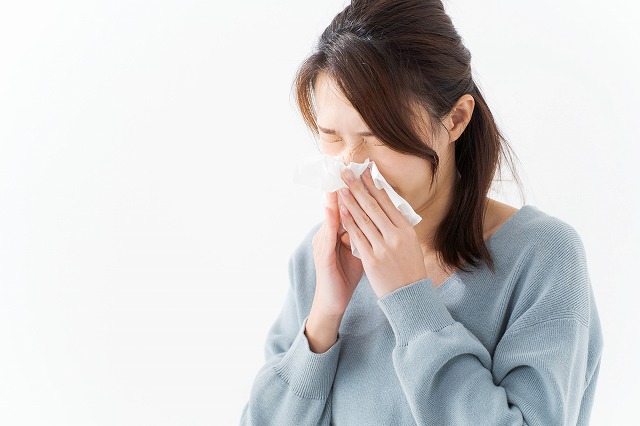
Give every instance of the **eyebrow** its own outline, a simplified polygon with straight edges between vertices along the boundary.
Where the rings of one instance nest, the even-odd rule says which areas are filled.
[[[335,130],[331,129],[327,129],[322,127],[318,125],[318,129],[324,133],[334,135],[338,133]],[[369,131],[363,131],[365,132],[360,132],[356,133],[356,135],[361,136],[374,136],[374,134]]]

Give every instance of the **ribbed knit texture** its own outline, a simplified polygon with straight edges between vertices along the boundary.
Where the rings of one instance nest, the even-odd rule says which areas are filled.
[[[511,217],[486,243],[495,261],[495,275],[485,266],[466,272],[457,272],[436,288],[427,277],[400,288],[378,299],[364,274],[343,317],[336,343],[324,353],[313,353],[304,332],[316,286],[312,239],[322,223],[315,224],[289,259],[289,288],[281,312],[271,327],[265,342],[265,363],[257,373],[249,399],[241,414],[240,425],[466,425],[588,425],[603,347],[602,332],[590,282],[582,242],[573,227],[527,204]]]

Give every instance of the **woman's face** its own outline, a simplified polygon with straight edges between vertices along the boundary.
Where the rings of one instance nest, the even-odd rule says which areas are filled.
[[[314,91],[321,152],[326,155],[341,156],[345,166],[352,162],[361,163],[368,159],[375,162],[380,172],[395,191],[408,202],[416,212],[429,206],[438,191],[438,183],[449,181],[440,179],[441,173],[450,173],[453,144],[449,144],[447,131],[441,132],[430,147],[435,150],[440,158],[437,181],[429,192],[432,176],[430,163],[419,157],[405,154],[392,150],[371,134],[366,135],[370,130],[360,115],[349,102],[331,78],[325,73],[320,73],[315,83]]]

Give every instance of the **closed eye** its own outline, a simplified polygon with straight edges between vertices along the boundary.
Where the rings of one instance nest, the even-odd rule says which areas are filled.
[[[343,140],[341,139],[336,140],[332,141],[328,141],[323,139],[319,139],[323,142],[333,144],[343,142]],[[383,143],[379,142],[377,143],[371,143],[372,146],[387,146]],[[369,138],[364,138],[361,140],[366,141],[364,140]],[[375,138],[370,138],[375,140],[377,139]]]

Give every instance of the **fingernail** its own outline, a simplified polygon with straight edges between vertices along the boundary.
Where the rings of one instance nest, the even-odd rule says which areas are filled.
[[[355,176],[351,170],[347,169],[345,169],[343,173],[346,181],[351,182],[352,182],[355,180]]]
[[[364,173],[367,177],[371,177],[370,169],[367,167],[364,172]]]

